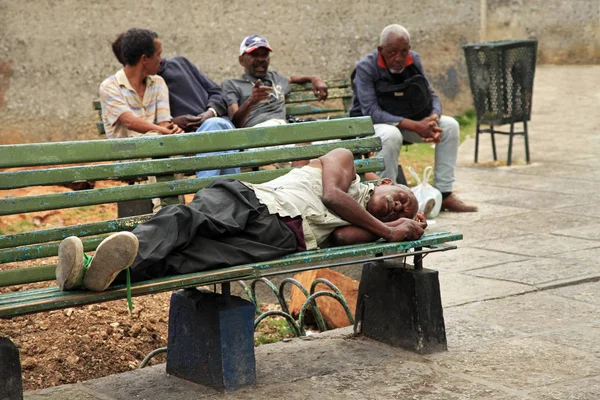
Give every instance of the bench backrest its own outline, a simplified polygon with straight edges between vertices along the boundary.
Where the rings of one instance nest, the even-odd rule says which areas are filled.
[[[286,114],[298,117],[322,117],[325,113],[330,118],[340,118],[347,117],[351,106],[353,93],[351,87],[350,80],[330,80],[325,82],[328,86],[328,98],[325,103],[320,102],[316,97],[312,91],[312,87],[310,83],[302,84],[291,84],[292,91],[286,99]],[[96,124],[99,134],[104,136],[105,132],[102,120],[102,113],[100,101],[97,100],[93,102],[93,108],[99,113],[99,120]]]
[[[0,200],[0,216],[95,205],[137,199],[161,198],[164,204],[176,203],[178,195],[194,193],[209,184],[214,178],[174,180],[174,173],[192,174],[196,171],[232,167],[256,167],[276,162],[309,159],[321,156],[334,148],[343,147],[358,155],[381,148],[380,139],[375,137],[370,117],[362,117],[292,124],[265,128],[251,128],[211,132],[137,138],[46,143],[0,146],[0,170],[0,191],[7,191]],[[54,279],[55,265],[44,265],[15,269],[1,268],[2,264],[56,256],[60,239],[73,235],[82,237],[85,251],[93,250],[108,233],[123,230],[131,230],[150,215],[118,219],[110,216],[98,222],[31,231],[0,236],[0,287]],[[81,181],[125,180],[156,175],[158,183],[106,187],[79,191],[18,196],[16,189],[63,184]],[[231,177],[254,183],[264,182],[286,173],[290,169],[277,169],[246,172]],[[381,170],[384,164],[381,159],[356,160],[358,173]],[[311,142],[317,140],[339,140],[334,142],[277,148],[255,149],[269,146]],[[245,151],[199,157],[186,155],[202,152],[222,151],[230,149]]]

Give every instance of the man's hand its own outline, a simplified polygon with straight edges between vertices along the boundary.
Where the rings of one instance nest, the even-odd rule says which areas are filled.
[[[183,133],[184,132],[178,125],[171,122],[171,123],[167,125],[162,127],[165,130],[161,130],[161,133],[166,135]]]
[[[313,77],[312,82],[311,80],[312,86],[312,88],[313,92],[318,99],[322,101],[326,99],[328,95],[328,88],[324,81],[319,77]]]
[[[423,142],[428,142],[439,143],[442,130],[437,124],[437,120],[431,120],[429,116],[419,121],[414,121],[414,125],[410,129],[417,133],[423,138]]]
[[[269,96],[269,92],[273,89],[267,86],[263,86],[261,81],[259,78],[255,83],[252,89],[252,93],[250,97],[245,101],[254,106],[264,100],[268,100]]]
[[[385,239],[391,242],[397,242],[407,240],[415,240],[420,238],[423,234],[424,230],[427,225],[426,221],[420,221],[401,218],[398,223],[394,226],[390,227],[390,233]]]
[[[186,132],[193,132],[200,126],[204,119],[202,117],[203,113],[198,116],[187,114],[173,118],[172,122],[183,129]],[[208,114],[213,114],[209,112]]]

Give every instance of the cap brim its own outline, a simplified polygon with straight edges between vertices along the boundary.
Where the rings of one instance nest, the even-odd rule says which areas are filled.
[[[261,44],[262,45],[253,46],[248,48],[243,52],[246,53],[250,53],[258,49],[259,48],[265,48],[272,52],[273,51],[271,47],[267,45]]]

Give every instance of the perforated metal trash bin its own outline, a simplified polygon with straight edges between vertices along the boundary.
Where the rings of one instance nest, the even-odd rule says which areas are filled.
[[[467,66],[471,90],[476,111],[477,119],[475,154],[475,164],[478,160],[479,134],[484,133],[490,133],[491,137],[494,161],[497,157],[494,134],[509,134],[509,143],[507,165],[511,165],[513,136],[518,135],[524,135],[526,162],[530,163],[527,123],[530,119],[532,102],[533,84],[535,72],[537,48],[537,40],[503,40],[468,44],[463,45]],[[497,126],[510,124],[510,132],[498,131]],[[523,122],[523,132],[515,132],[515,123]],[[486,129],[482,129],[481,124],[490,126]]]

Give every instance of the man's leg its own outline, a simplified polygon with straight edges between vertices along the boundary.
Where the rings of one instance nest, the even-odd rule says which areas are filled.
[[[396,183],[398,172],[398,160],[403,140],[403,136],[399,129],[396,126],[387,124],[374,124],[375,136],[382,138],[382,150],[376,154],[384,159],[385,169],[379,174],[381,178],[389,178],[395,183]]]
[[[258,201],[253,191],[238,181],[232,180],[218,180],[205,189],[200,190],[189,205],[178,205],[167,207],[157,214],[150,220],[138,226],[133,232],[139,240],[139,248],[137,256],[130,269],[133,281],[149,279],[165,275],[180,274],[267,260],[295,252],[296,242],[294,233],[275,215],[269,214],[265,206]]]
[[[205,132],[221,130],[228,130],[235,129],[234,125],[229,121],[223,118],[216,117],[214,118],[210,118],[203,122],[196,132]],[[227,169],[200,171],[196,171],[196,178],[203,178],[229,174],[240,174],[240,168],[227,168]],[[200,153],[196,156],[221,154],[228,152],[217,152],[213,153]]]
[[[459,124],[454,118],[446,116],[440,116],[439,126],[442,130],[441,138],[441,142],[436,144],[435,151],[434,182],[433,186],[437,188],[442,193],[448,193],[452,192],[453,186],[455,179],[455,171],[459,144],[460,140],[459,133]]]
[[[438,125],[442,128],[441,141],[435,145],[434,185],[442,194],[442,210],[457,212],[472,212],[477,211],[477,207],[466,204],[456,196],[452,194],[458,150],[460,142],[459,129],[459,124],[454,118],[446,116],[442,116]],[[405,139],[414,143],[421,142],[422,138],[417,133],[409,131],[403,131]]]

